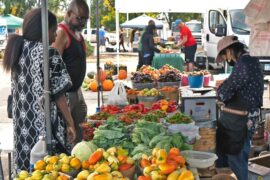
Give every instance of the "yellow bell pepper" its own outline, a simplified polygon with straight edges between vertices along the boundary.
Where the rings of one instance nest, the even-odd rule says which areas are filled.
[[[101,164],[101,165],[97,167],[95,171],[99,173],[108,173],[112,170],[111,169],[108,164],[104,163]]]
[[[167,153],[164,149],[160,149],[159,151],[158,149],[156,156],[157,156],[156,163],[157,164],[162,164],[166,163],[167,159]]]
[[[177,180],[178,176],[180,175],[180,171],[178,170],[173,171],[172,174],[171,172],[167,178],[167,180]]]
[[[192,172],[188,170],[184,170],[184,172],[183,170],[177,180],[194,180],[195,179]]]
[[[94,180],[112,180],[113,178],[111,174],[109,173],[103,173],[105,174],[101,174],[94,176]]]

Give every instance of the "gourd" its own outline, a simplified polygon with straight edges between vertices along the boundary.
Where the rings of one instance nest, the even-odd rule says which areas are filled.
[[[106,91],[110,91],[113,87],[114,85],[112,81],[107,79],[108,80],[103,81],[103,85],[102,83],[103,87],[103,90]]]

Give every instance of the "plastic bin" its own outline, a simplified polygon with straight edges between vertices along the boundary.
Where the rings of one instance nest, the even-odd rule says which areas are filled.
[[[188,76],[188,80],[190,88],[199,88],[203,87],[203,83],[204,77],[202,76]]]
[[[208,87],[209,85],[209,83],[211,78],[211,74],[206,74],[208,75],[204,75],[203,84],[204,87]]]
[[[189,84],[188,80],[188,76],[181,76],[181,86],[188,86]]]
[[[149,83],[134,83],[132,80],[132,85],[133,89],[141,90],[146,88],[150,89],[154,87],[154,83],[153,82]]]
[[[157,86],[159,89],[165,86],[172,86],[179,87],[180,86],[180,82],[182,81],[170,82],[159,82],[158,80],[157,85]]]
[[[190,167],[199,168],[207,168],[213,166],[216,159],[218,158],[216,154],[207,152],[195,151],[190,150],[186,151],[182,151],[181,154],[183,156],[186,158],[187,162],[190,166]]]

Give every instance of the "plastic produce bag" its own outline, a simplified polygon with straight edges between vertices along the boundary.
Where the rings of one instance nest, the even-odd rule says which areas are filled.
[[[119,82],[116,82],[112,90],[110,91],[108,100],[108,104],[113,105],[126,105],[128,104],[126,92],[124,85],[122,82],[118,81]]]
[[[184,136],[188,138],[187,139],[188,143],[192,143],[195,142],[196,138],[197,138],[201,137],[199,135],[199,127],[193,124],[172,124],[168,126],[168,131],[172,133],[180,133]]]

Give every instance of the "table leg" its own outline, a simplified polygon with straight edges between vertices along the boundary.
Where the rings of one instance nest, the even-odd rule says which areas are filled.
[[[1,149],[0,151],[0,178],[1,180],[4,179],[3,169],[2,165],[1,154]]]
[[[11,170],[11,152],[8,152],[8,166],[9,176],[9,180],[12,180],[12,178],[11,175],[12,177],[11,173],[12,175]]]

